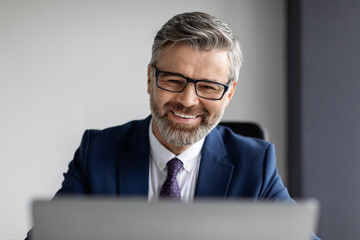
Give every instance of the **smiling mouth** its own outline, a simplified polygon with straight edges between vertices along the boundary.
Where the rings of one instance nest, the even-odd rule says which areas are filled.
[[[172,111],[174,114],[176,116],[187,119],[194,119],[198,117],[199,116],[187,115],[173,111]]]

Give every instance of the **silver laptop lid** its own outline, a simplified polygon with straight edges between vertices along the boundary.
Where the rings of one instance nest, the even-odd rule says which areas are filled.
[[[133,240],[160,240],[164,239],[179,240],[190,239],[205,240],[218,239],[273,240],[303,240],[310,239],[311,229],[315,230],[318,217],[318,204],[315,200],[298,202],[298,204],[260,202],[256,204],[245,201],[234,201],[230,202],[220,201],[200,201],[190,204],[186,204],[170,202],[153,203],[132,199],[123,200],[119,199],[112,199],[87,198],[83,199],[61,199],[50,201],[35,201],[33,205],[33,219],[34,223],[33,240],[112,240],[116,239]]]

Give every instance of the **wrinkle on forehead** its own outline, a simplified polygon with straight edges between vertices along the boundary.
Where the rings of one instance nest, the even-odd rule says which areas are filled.
[[[226,50],[217,49],[206,51],[197,50],[190,47],[184,44],[170,44],[164,51],[158,62],[157,66],[160,70],[173,72],[178,73],[191,78],[201,80],[210,80],[220,82],[226,84],[229,80],[229,74],[230,76],[229,67],[229,60],[228,55]]]

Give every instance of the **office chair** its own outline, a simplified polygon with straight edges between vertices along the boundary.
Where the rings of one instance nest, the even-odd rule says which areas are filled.
[[[253,122],[237,122],[226,121],[218,123],[220,124],[220,125],[228,127],[234,132],[238,134],[240,134],[244,136],[259,138],[264,140],[269,141],[269,139],[267,131],[264,127],[257,123]]]

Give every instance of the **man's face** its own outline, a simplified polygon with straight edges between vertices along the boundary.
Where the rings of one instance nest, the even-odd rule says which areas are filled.
[[[150,95],[150,105],[153,118],[153,127],[154,133],[161,143],[168,147],[171,145],[178,147],[183,147],[191,145],[206,136],[220,121],[223,115],[224,111],[233,95],[236,83],[232,84],[224,96],[221,100],[208,100],[197,96],[195,90],[193,82],[188,84],[182,93],[177,93],[169,92],[161,89],[156,86],[155,71],[154,67],[149,66],[148,73],[148,92]],[[198,80],[209,80],[225,84],[229,82],[229,62],[226,50],[199,51],[195,50],[190,47],[180,44],[176,44],[167,48],[156,65],[157,70],[177,73],[190,78]]]

